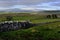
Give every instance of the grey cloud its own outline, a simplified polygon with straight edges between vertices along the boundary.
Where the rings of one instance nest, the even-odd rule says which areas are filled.
[[[56,2],[58,3],[53,3],[50,5],[55,6],[60,6],[60,2]]]
[[[33,5],[39,3],[46,2],[55,1],[53,0],[0,0],[0,7],[7,7],[15,5]]]
[[[46,2],[50,2],[53,1],[51,2],[58,1],[60,0],[0,0],[0,7],[9,7],[15,5],[33,5]]]

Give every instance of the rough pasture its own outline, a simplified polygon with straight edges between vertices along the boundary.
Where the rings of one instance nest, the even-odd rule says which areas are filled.
[[[25,29],[19,30],[6,32],[0,32],[0,40],[60,40],[60,18],[53,19],[49,18],[49,19],[45,17],[48,15],[42,15],[38,14],[40,15],[36,14],[3,14],[5,15],[0,15],[0,22],[5,21],[6,20],[6,16],[12,16],[14,18],[12,20],[14,21],[19,20],[17,21],[27,20],[31,21],[33,24],[37,24],[36,26],[34,25],[35,26],[27,29]],[[45,23],[46,23],[46,24],[45,25]]]

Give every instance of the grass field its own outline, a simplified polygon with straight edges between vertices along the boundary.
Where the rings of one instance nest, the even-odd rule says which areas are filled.
[[[48,24],[40,26],[35,26],[31,28],[27,29],[20,30],[8,32],[4,32],[0,33],[0,38],[3,39],[8,40],[6,39],[13,40],[60,40],[60,22],[55,22],[57,23]]]
[[[60,22],[57,22],[53,23],[42,25],[35,26],[27,29],[17,30],[16,31],[2,32],[0,34],[0,40],[60,40]],[[26,20],[29,20],[33,23],[48,22],[51,22],[60,20],[59,18],[55,19],[48,19],[47,20],[46,15],[42,15],[34,14],[35,15],[27,14],[14,14],[16,15],[12,14],[6,14],[8,15],[4,15],[2,16],[1,14],[0,18],[0,22],[3,21],[5,21],[7,19],[4,17],[9,16],[13,16],[13,20],[12,18],[13,21],[18,21],[16,20],[20,21],[24,20],[22,21]]]
[[[37,23],[44,22],[48,22],[53,21],[60,20],[60,18],[54,19],[50,18],[52,19],[48,19],[47,20],[46,15],[41,14],[43,15],[39,14],[29,14],[25,13],[24,15],[24,13],[20,13],[16,14],[17,13],[13,14],[12,13],[10,14],[1,14],[0,17],[0,23],[2,21],[6,21],[6,17],[8,16],[12,16],[14,18],[11,20],[16,21],[28,21],[28,20],[32,22],[33,23]]]

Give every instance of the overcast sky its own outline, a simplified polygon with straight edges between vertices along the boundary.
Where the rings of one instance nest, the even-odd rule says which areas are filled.
[[[23,10],[60,10],[60,0],[0,0],[0,10],[12,9],[17,8]]]

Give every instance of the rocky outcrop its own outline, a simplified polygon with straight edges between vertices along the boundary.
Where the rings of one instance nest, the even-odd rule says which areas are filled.
[[[12,21],[4,21],[6,22],[1,22],[0,25],[0,32],[11,31],[22,29],[25,29],[33,26],[32,23],[28,22],[24,22]]]

